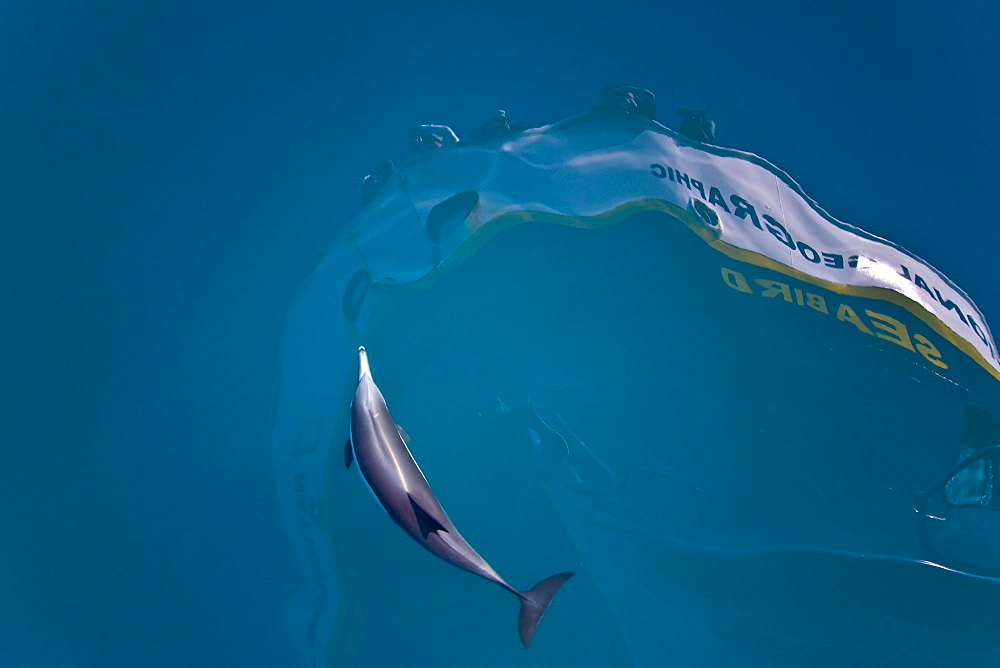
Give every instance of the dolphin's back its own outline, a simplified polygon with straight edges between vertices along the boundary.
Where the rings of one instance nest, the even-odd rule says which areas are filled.
[[[414,538],[421,534],[421,514],[413,508],[414,501],[446,530],[454,530],[454,526],[433,494],[422,472],[403,441],[380,392],[370,376],[366,375],[359,383],[352,409],[351,435],[354,454],[361,473],[391,518]]]

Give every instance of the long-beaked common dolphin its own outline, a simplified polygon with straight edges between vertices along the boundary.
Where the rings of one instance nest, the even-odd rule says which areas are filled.
[[[382,394],[372,379],[365,347],[359,347],[359,379],[351,410],[351,435],[345,447],[345,463],[348,468],[355,459],[362,477],[390,517],[410,536],[428,550],[449,563],[495,583],[520,598],[519,632],[523,644],[527,648],[544,611],[562,584],[575,573],[567,572],[548,577],[526,592],[519,591],[506,582],[471,546],[459,533],[439,502],[405,444],[403,433],[391,417]]]

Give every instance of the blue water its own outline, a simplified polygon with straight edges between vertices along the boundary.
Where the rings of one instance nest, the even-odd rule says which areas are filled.
[[[787,171],[832,215],[909,247],[960,284],[995,323],[1000,314],[993,257],[1000,240],[990,197],[997,175],[996,8],[912,4],[759,10],[734,3],[636,6],[510,4],[419,9],[406,5],[348,9],[318,3],[212,9],[172,3],[99,7],[13,2],[0,5],[0,217],[3,278],[3,477],[0,495],[0,663],[12,665],[298,665],[285,608],[301,583],[276,497],[269,430],[283,317],[320,257],[358,207],[357,181],[383,158],[406,162],[408,127],[438,121],[466,133],[498,108],[541,124],[578,113],[608,81],[654,89],[668,126],[677,107],[712,105],[722,144],[761,154]],[[429,607],[452,623],[461,651],[548,665],[623,662],[627,643],[611,622],[617,614],[629,630],[661,626],[638,608],[626,616],[598,586],[600,546],[590,553],[592,571],[570,582],[540,627],[536,654],[525,654],[514,636],[515,602],[496,588],[454,572],[398,537],[359,487],[344,489],[352,506],[330,504],[328,522],[371,530],[374,544],[400,548],[371,556],[392,565],[414,559],[420,578],[386,568],[386,579],[351,593],[356,631],[341,657],[355,665],[390,656],[436,658],[449,640],[415,634],[406,607],[426,595],[425,583],[440,576],[456,584],[452,599]],[[723,660],[719,643],[679,647],[685,637],[726,638],[746,661],[803,662],[803,646],[828,641],[785,615],[712,616],[739,607],[738,581],[724,553],[693,554],[663,540],[632,544],[636,561],[661,574],[695,559],[718,565],[723,591],[652,577],[644,580],[649,601],[688,601],[662,622],[663,642],[650,630],[647,650],[688,665]],[[521,587],[566,567],[580,569],[587,547],[564,530],[573,506],[524,497],[500,508],[478,493],[483,506],[449,510],[462,528],[476,511],[511,533],[475,534],[482,552]],[[679,402],[638,406],[645,426],[671,444],[694,442],[712,423],[712,393],[688,394]],[[621,388],[591,387],[579,378],[581,402],[566,423],[588,443],[611,442],[618,423],[594,417],[629,394]],[[690,487],[667,462],[658,484],[670,494],[654,516],[676,536],[695,530]],[[796,450],[796,409],[816,402],[786,394],[767,414],[767,432],[747,433],[751,446]],[[389,350],[378,364],[414,437],[430,415],[406,405],[406,381],[422,377]],[[655,370],[677,379],[732,368],[707,345],[698,357],[686,350],[669,369],[647,368],[640,380],[648,386]],[[870,426],[871,405],[837,405],[820,426],[849,440]],[[560,410],[557,383],[573,376],[571,349],[533,389],[549,411]],[[811,515],[791,500],[763,495],[751,505],[806,531]],[[841,480],[892,470],[903,458],[877,454],[839,462]],[[918,391],[884,398],[880,411],[932,416],[932,403]],[[495,388],[513,402],[525,388],[512,373],[491,386],[448,391],[486,404]],[[544,473],[500,457],[494,481],[474,481],[475,490]],[[858,376],[845,366],[815,392],[831,401]],[[954,615],[975,630],[988,615],[972,593]],[[728,474],[774,475],[749,459],[728,461]],[[914,623],[896,608],[878,610],[904,636]],[[760,361],[750,357],[734,376],[747,393]],[[455,449],[479,432],[457,420],[450,424]],[[918,451],[929,419],[906,427],[906,442]],[[440,473],[441,497],[461,495],[460,479]],[[450,465],[414,448],[429,477]],[[740,521],[741,547],[751,550],[762,531]],[[823,513],[864,515],[865,499]],[[845,604],[835,628],[852,629],[851,605]],[[955,592],[935,579],[916,592]],[[621,465],[629,451],[610,449],[608,465]],[[538,333],[551,343],[568,334],[554,327]],[[703,416],[670,431],[670,417]],[[752,581],[768,582],[768,566],[759,566]],[[532,559],[517,542],[531,533]],[[815,363],[800,352],[789,365]],[[769,610],[795,607],[777,597]],[[965,637],[952,630],[947,650]]]

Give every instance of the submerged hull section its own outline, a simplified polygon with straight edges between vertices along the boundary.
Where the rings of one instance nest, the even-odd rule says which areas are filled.
[[[840,238],[854,234],[873,266],[895,262],[897,279],[873,272],[852,282],[831,280],[844,266],[813,271],[810,252],[767,253],[781,235],[732,217],[711,196],[710,178],[698,180],[706,197],[680,200],[676,188],[620,200],[610,194],[556,189],[568,171],[601,174],[601,161],[629,160],[665,183],[669,158],[632,152],[646,132],[696,158],[705,174],[718,166],[704,147],[691,147],[644,120],[595,116],[525,134],[512,142],[444,149],[394,176],[362,213],[354,229],[323,263],[286,320],[281,390],[275,417],[275,471],[303,576],[302,593],[291,603],[290,627],[307,661],[318,663],[405,663],[420,658],[430,632],[463,639],[448,648],[456,665],[481,662],[484,646],[500,665],[778,662],[839,663],[885,660],[915,650],[967,662],[994,660],[999,555],[990,540],[996,524],[985,457],[966,459],[999,441],[1000,396],[988,327],[963,293],[918,259],[882,241],[829,219],[802,194],[800,203],[834,230],[772,219],[811,248],[851,263]],[[528,655],[508,641],[510,611],[480,605],[483,583],[468,583],[397,536],[343,470],[339,449],[348,431],[355,349],[361,343],[379,358],[380,387],[393,395],[393,414],[414,439],[410,446],[458,525],[479,527],[469,538],[514,582],[575,562],[579,575]],[[474,170],[454,171],[462,160],[512,166],[511,187],[479,190]],[[907,295],[917,276],[956,308],[928,305]],[[954,616],[977,615],[964,626],[918,602],[946,596],[955,602]],[[791,180],[751,155],[741,159],[787,186]],[[529,561],[512,548],[527,534],[539,541]],[[428,597],[428,582],[451,582],[446,595]],[[554,145],[577,156],[557,164],[547,152]],[[919,649],[905,641],[915,633],[935,638]],[[882,607],[872,607],[874,583],[882,583]],[[741,184],[747,204],[761,184]],[[455,183],[447,193],[430,186]]]

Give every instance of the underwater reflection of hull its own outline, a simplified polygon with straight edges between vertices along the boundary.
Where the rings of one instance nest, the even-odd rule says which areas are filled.
[[[293,537],[299,537],[305,572],[331,596],[310,630],[318,662],[399,664],[416,661],[431,629],[447,625],[455,664],[482,663],[481,648],[489,643],[495,665],[725,665],[873,663],[926,651],[930,663],[989,662],[995,655],[997,581],[922,563],[924,559],[955,568],[946,549],[971,525],[966,512],[944,513],[936,496],[927,505],[937,516],[930,530],[913,508],[960,460],[993,436],[968,438],[968,405],[1000,416],[1000,396],[992,373],[895,292],[814,281],[807,273],[722,246],[681,208],[635,211],[612,222],[524,216],[479,236],[458,254],[465,215],[476,218],[475,199],[464,192],[459,212],[450,211],[429,242],[410,202],[374,199],[374,211],[401,217],[401,237],[339,246],[288,318],[274,462]],[[527,580],[535,571],[575,564],[580,577],[560,596],[572,619],[555,618],[530,657],[512,653],[493,635],[507,615],[454,615],[460,600],[422,601],[420,609],[404,615],[358,583],[379,583],[380,596],[422,600],[419,583],[451,576],[407,552],[342,478],[342,463],[324,452],[346,438],[354,351],[360,342],[380,358],[380,385],[393,396],[393,413],[415,439],[414,453],[457,523],[481,530],[470,538],[510,578]],[[986,540],[964,542],[962,563],[1000,564]],[[542,563],[522,561],[513,535],[537,535]],[[463,256],[427,273],[419,262],[437,262],[452,252]],[[782,244],[777,232],[760,231],[766,243]]]

